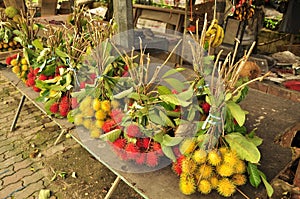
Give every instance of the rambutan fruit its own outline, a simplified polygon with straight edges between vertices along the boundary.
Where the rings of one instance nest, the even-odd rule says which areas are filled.
[[[86,82],[80,82],[79,87],[81,88],[79,89],[84,89],[86,85]]]
[[[102,110],[98,110],[97,112],[96,110],[95,117],[97,120],[104,120],[106,117],[106,113]]]
[[[210,165],[206,164],[203,164],[198,168],[197,175],[200,179],[206,179],[210,177],[213,173],[213,169]]]
[[[135,159],[136,163],[139,165],[141,165],[145,163],[146,162],[147,154],[145,153],[139,153],[138,157]]]
[[[87,129],[91,129],[92,125],[92,120],[90,119],[84,119],[83,122],[83,126]]]
[[[194,163],[193,159],[186,157],[188,158],[183,159],[182,162],[182,172],[187,173],[193,173],[195,170],[197,166],[195,162]]]
[[[221,176],[223,177],[227,177],[231,176],[234,172],[234,167],[231,165],[224,163],[221,164],[216,167],[216,169],[217,173]]]
[[[240,174],[245,172],[246,170],[246,165],[244,161],[239,159],[235,162],[237,163],[234,165],[235,173],[240,173]]]
[[[38,79],[44,81],[42,80],[47,80],[48,78],[46,75],[42,74],[40,74]]]
[[[102,128],[104,123],[104,121],[102,120],[96,120],[95,122],[95,126],[98,128]]]
[[[172,164],[172,170],[179,176],[181,175],[182,171],[182,160],[186,158],[185,157],[183,154],[182,156],[178,157],[175,163],[174,161]]]
[[[207,158],[209,163],[214,166],[215,166],[219,165],[222,161],[222,158],[217,150],[211,150],[208,154],[208,158]]]
[[[113,100],[112,99],[111,104],[112,109],[118,109],[120,105],[119,101],[115,100]]]
[[[187,138],[183,141],[182,142],[180,146],[180,151],[181,153],[186,155],[192,153],[194,150],[196,146],[196,143],[194,139],[192,138]]]
[[[112,120],[109,119],[105,121],[102,127],[103,131],[107,133],[108,132],[113,131],[111,130],[115,129],[115,127],[116,123]]]
[[[139,152],[139,151],[134,143],[129,143],[125,146],[125,150],[127,154],[127,157],[130,159],[134,159],[138,156]]]
[[[238,186],[244,185],[247,181],[247,179],[245,175],[243,174],[234,174],[231,178],[231,179],[233,183],[234,184]]]
[[[163,156],[164,154],[161,147],[160,143],[156,142],[152,142],[152,147],[153,151],[155,151],[158,156]]]
[[[101,129],[95,128],[93,128],[90,132],[90,137],[93,138],[99,138],[101,134]]]
[[[35,68],[33,72],[35,76],[36,75],[39,73],[40,68],[36,68],[36,70]]]
[[[232,181],[227,178],[222,178],[221,180],[220,178],[218,185],[217,190],[220,195],[225,197],[229,197],[234,194],[236,190],[236,186],[232,183]]]
[[[35,85],[35,79],[33,78],[28,78],[26,82],[26,84],[29,88],[30,87]]]
[[[218,185],[219,180],[217,176],[215,175],[214,175],[210,177],[209,180],[211,184],[211,188],[214,189],[216,189]]]
[[[125,128],[125,133],[126,133],[128,137],[141,137],[142,133],[141,135],[140,129],[137,124],[133,123],[129,125]]]
[[[139,148],[148,149],[150,145],[150,140],[151,142],[150,138],[141,138],[137,139],[137,140],[136,144]]]
[[[42,90],[34,85],[32,86],[34,87],[32,87],[35,92],[40,92]]]
[[[94,100],[93,98],[92,106],[95,111],[97,111],[101,109],[101,101],[99,99],[95,98]]]
[[[91,96],[87,96],[80,102],[79,106],[79,110],[83,112],[84,112],[85,109],[89,107],[91,107],[92,99],[92,97]]]
[[[110,101],[109,100],[105,100],[101,102],[101,109],[106,112],[110,112],[111,106]]]
[[[79,103],[78,104],[77,98],[73,97],[71,99],[71,108],[74,109],[78,107]]]
[[[76,114],[74,117],[74,124],[78,126],[83,124],[83,115],[79,113],[80,114]]]
[[[125,114],[123,113],[121,109],[112,109],[110,113],[110,117],[117,123],[119,124],[121,123],[123,118]]]
[[[219,148],[219,152],[220,152],[222,156],[226,153],[227,153],[229,149],[226,147],[221,147]]]
[[[148,152],[146,157],[146,164],[151,167],[154,167],[158,165],[158,157],[156,153],[154,152]]]
[[[59,105],[59,111],[61,116],[66,117],[70,109],[69,105],[70,107],[69,103],[63,102],[61,101]]]
[[[27,79],[35,79],[35,75],[31,72],[30,71],[27,75]]]
[[[120,138],[116,139],[113,143],[113,146],[119,148],[123,149],[123,147],[124,149],[127,143],[126,139],[122,138]]]
[[[193,159],[197,164],[201,164],[206,162],[207,152],[205,150],[201,149],[197,149],[193,154],[192,159],[193,157]]]
[[[59,109],[59,103],[55,102],[57,103],[53,103],[50,107],[49,109],[50,111],[50,112],[55,114],[58,113]]]
[[[180,191],[184,194],[186,195],[190,195],[194,193],[196,191],[196,187],[195,180],[192,175],[183,173],[180,176],[179,187]]]
[[[204,179],[200,180],[200,181],[198,185],[198,191],[199,191],[203,194],[207,194],[211,192],[212,189],[211,184],[208,180]]]
[[[11,64],[11,60],[14,58],[10,57],[7,57],[6,60],[6,64],[9,65]]]
[[[234,166],[238,160],[239,159],[237,154],[236,151],[232,150],[228,150],[227,153],[226,152],[223,156],[223,162],[231,165]]]

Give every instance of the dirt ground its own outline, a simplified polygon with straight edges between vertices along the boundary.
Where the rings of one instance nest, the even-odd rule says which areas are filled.
[[[104,198],[110,188],[116,177],[109,169],[104,166],[71,138],[63,139],[63,142],[68,142],[68,145],[75,145],[70,148],[67,148],[49,158],[42,158],[42,162],[45,168],[47,168],[49,174],[48,178],[49,180],[49,184],[47,188],[51,191],[52,198],[64,199],[71,198],[77,199],[81,198],[88,199],[99,199]],[[126,198],[130,199],[140,199],[142,197],[126,184],[121,181],[111,197],[114,199],[122,199]],[[33,142],[37,143],[34,139]]]

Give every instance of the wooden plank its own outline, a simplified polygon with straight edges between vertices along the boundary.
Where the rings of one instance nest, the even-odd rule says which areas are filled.
[[[22,49],[15,49],[15,50],[3,52],[0,52],[0,61],[2,61],[6,59],[6,58],[15,54],[23,52],[22,51]]]

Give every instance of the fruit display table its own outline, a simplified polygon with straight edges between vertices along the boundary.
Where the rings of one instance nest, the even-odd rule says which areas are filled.
[[[270,181],[275,178],[278,173],[291,161],[291,152],[289,148],[284,148],[277,144],[274,144],[274,138],[280,137],[285,130],[292,125],[300,120],[300,112],[294,111],[300,109],[300,104],[286,99],[277,98],[271,95],[250,88],[249,94],[246,99],[242,104],[243,108],[250,112],[246,123],[249,128],[257,128],[257,134],[264,139],[264,143],[259,147],[262,153],[261,168],[263,172],[267,175]],[[73,138],[87,150],[97,159],[111,170],[117,177],[106,197],[110,197],[120,180],[122,180],[140,194],[144,198],[167,198],[177,199],[186,198],[190,199],[199,198],[223,198],[215,191],[208,195],[203,195],[199,193],[188,196],[183,195],[178,188],[178,178],[171,170],[168,166],[154,171],[142,173],[130,173],[126,172],[126,163],[119,164],[120,170],[113,169],[105,160],[106,157],[113,158],[114,154],[107,152],[108,148],[102,145],[100,151],[95,148],[87,146],[88,142],[94,140],[83,140],[80,136],[80,129],[74,128],[74,125],[70,123],[65,119],[50,118],[60,126],[63,131],[58,138],[66,131],[69,131]],[[33,91],[24,84],[16,75],[12,73],[10,69],[3,67],[0,71],[0,73],[16,87],[23,95],[18,110],[16,110],[16,116],[12,126],[13,130],[25,99],[29,100],[41,110],[45,113],[43,104],[34,100],[38,94]],[[266,195],[262,186],[256,189],[252,187],[248,183],[239,189],[250,198],[262,198]],[[244,198],[238,191],[233,198]]]

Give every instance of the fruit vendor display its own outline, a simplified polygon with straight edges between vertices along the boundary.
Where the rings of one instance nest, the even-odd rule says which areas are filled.
[[[19,54],[16,54],[6,58],[6,64],[12,66],[12,72],[16,74],[23,82],[26,82],[27,78],[27,74],[29,73],[29,67],[26,59]]]

